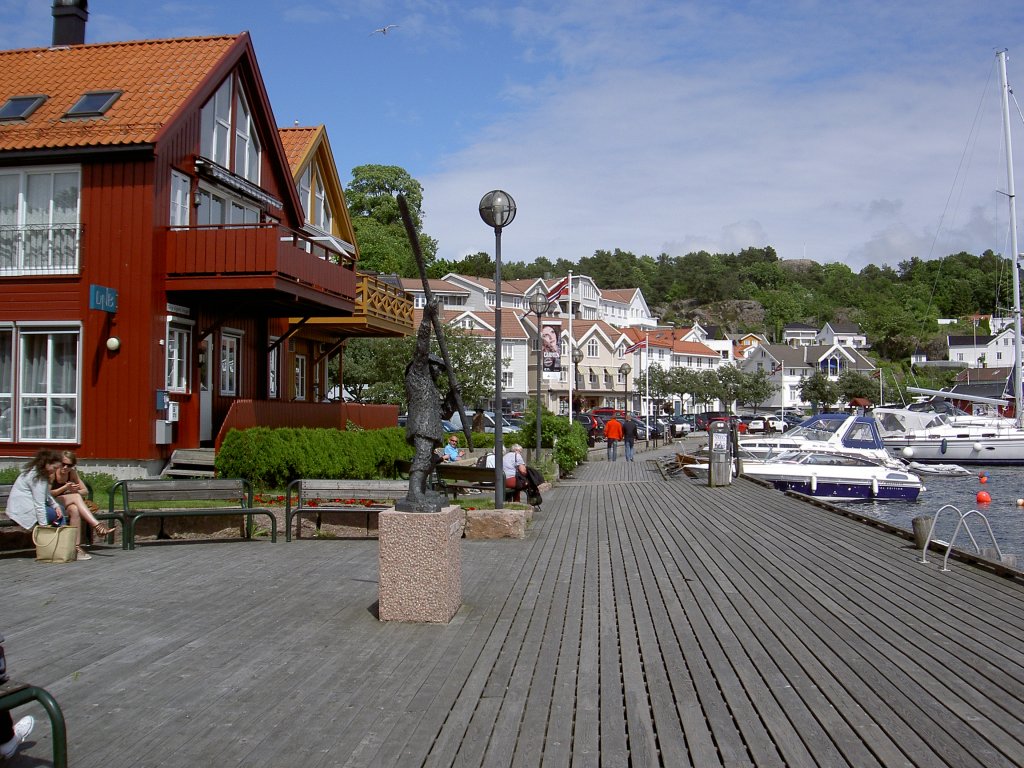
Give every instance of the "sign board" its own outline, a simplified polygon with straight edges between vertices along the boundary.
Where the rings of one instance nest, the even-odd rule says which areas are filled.
[[[118,291],[116,289],[95,284],[91,284],[89,292],[89,308],[103,311],[111,313],[116,313],[118,306]]]

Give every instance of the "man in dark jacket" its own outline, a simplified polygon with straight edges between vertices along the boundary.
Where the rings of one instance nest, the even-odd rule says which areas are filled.
[[[637,435],[637,423],[631,415],[627,414],[624,418],[622,429],[625,457],[626,462],[634,462],[634,445]]]

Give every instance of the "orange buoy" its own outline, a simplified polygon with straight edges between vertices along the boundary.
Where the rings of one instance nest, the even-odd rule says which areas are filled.
[[[986,484],[988,480],[988,479],[987,475],[981,475],[979,479],[981,484]]]
[[[991,498],[989,493],[985,491],[979,491],[976,496],[977,503],[982,504],[986,504],[991,502]]]

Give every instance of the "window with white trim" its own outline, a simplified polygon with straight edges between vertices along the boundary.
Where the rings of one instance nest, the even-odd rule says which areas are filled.
[[[320,173],[318,172],[315,179],[315,194],[313,218],[312,223],[324,232],[331,233],[333,218],[326,192]]]
[[[10,327],[0,327],[0,440],[7,441],[12,440],[14,423],[13,412],[14,372],[14,329]]]
[[[11,395],[17,404],[17,409],[8,409],[7,420],[15,414],[17,422],[16,431],[10,424],[0,427],[0,431],[17,435],[20,441],[44,442],[51,441],[76,442],[78,438],[80,347],[80,329],[29,326],[17,328],[18,366],[18,390]]]
[[[307,358],[303,355],[295,355],[295,400],[307,400]]]
[[[234,172],[255,184],[259,184],[260,174],[260,163],[261,149],[255,126],[248,103],[243,92],[239,89],[236,97],[235,126],[235,155]]]
[[[588,357],[596,358],[599,354],[599,347],[598,343],[596,339],[592,339],[588,341],[586,353]]]
[[[196,225],[255,224],[261,219],[259,210],[231,196],[220,190],[213,190],[201,184],[197,192],[198,204],[196,214]]]
[[[166,348],[166,389],[171,392],[188,394],[190,390],[191,334],[191,324],[170,320],[167,325]]]
[[[169,226],[174,227],[188,227],[190,218],[190,202],[191,182],[188,176],[176,170],[171,170]]]
[[[274,345],[268,354],[268,398],[275,399],[279,397],[278,382],[279,358],[280,360],[279,352],[280,346],[276,344],[278,337],[271,337],[270,341]]]
[[[515,385],[514,373],[510,371],[502,371],[502,386],[503,390],[513,389]]]
[[[31,274],[75,274],[78,269],[80,186],[80,168],[76,166],[0,170],[0,274],[10,275]]]
[[[228,77],[213,96],[201,109],[201,141],[200,154],[225,168],[230,168],[231,107],[232,99],[232,78]]]
[[[239,396],[239,381],[238,376],[240,369],[241,340],[240,336],[227,332],[222,332],[220,348],[220,386],[219,393],[223,396]]]
[[[308,222],[310,218],[311,180],[312,168],[312,164],[309,164],[298,178],[297,187],[305,218]]]

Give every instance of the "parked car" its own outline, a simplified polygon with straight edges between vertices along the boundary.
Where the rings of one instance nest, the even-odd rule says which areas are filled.
[[[587,433],[588,439],[593,440],[603,439],[602,426],[598,418],[591,413],[587,412],[576,412],[573,416],[574,421],[581,424]]]
[[[717,422],[723,422],[727,423],[731,426],[735,426],[740,435],[747,432],[747,424],[738,416],[730,414],[722,414],[713,416],[707,420],[707,425],[704,430],[709,429],[711,424]]]
[[[650,421],[649,425],[645,425],[644,421],[637,419],[637,440],[658,439],[664,438],[664,429],[654,420]]]
[[[675,436],[683,436],[691,433],[694,429],[694,414],[679,414],[670,418],[672,429]]]
[[[494,415],[494,411],[484,411],[484,433],[493,433],[495,428]],[[462,423],[460,415],[457,411],[452,414],[450,421],[454,427],[453,431],[462,432]],[[503,418],[502,423],[503,432],[507,430],[511,431],[515,429],[508,420]],[[471,422],[475,414],[473,411],[467,411],[466,416]]]
[[[732,415],[727,412],[723,411],[710,411],[700,414],[696,414],[694,418],[694,425],[698,431],[707,431],[708,423],[713,419],[718,418],[718,419],[730,417]]]
[[[785,431],[786,427],[785,422],[780,418],[768,415],[756,415],[749,418],[747,425],[747,432],[751,434],[773,433]]]

